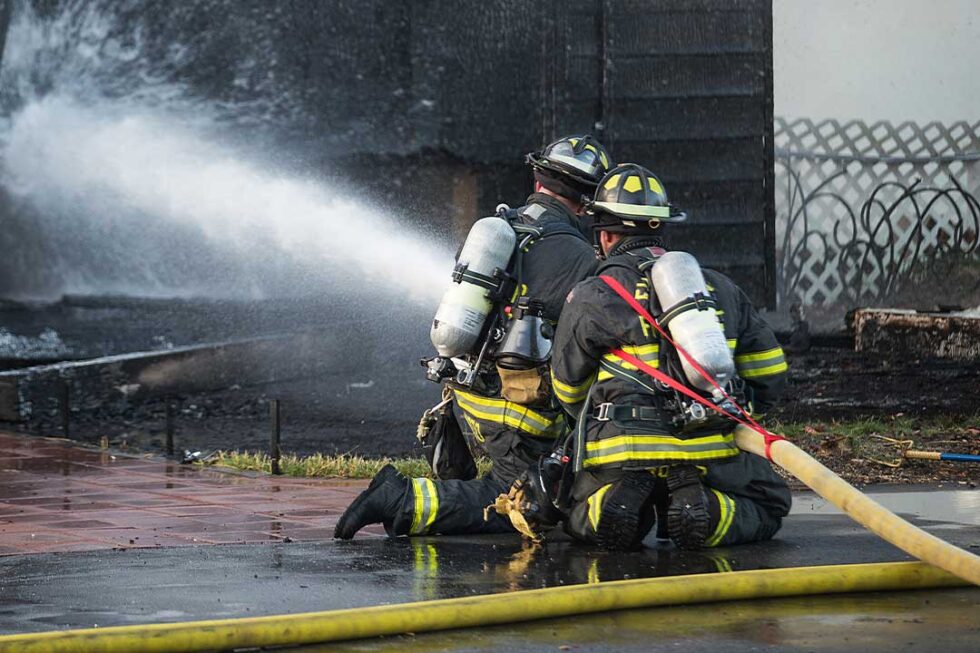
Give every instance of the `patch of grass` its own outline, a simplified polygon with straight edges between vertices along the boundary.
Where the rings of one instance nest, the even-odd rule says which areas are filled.
[[[280,458],[280,467],[284,476],[311,478],[328,478],[365,479],[372,478],[385,464],[392,464],[403,474],[410,477],[431,477],[431,471],[425,458],[408,457],[404,458],[370,458],[354,454],[297,456],[288,454]],[[267,454],[254,452],[218,451],[209,458],[208,464],[227,467],[238,470],[271,473],[271,460]],[[477,459],[478,475],[483,477],[493,465],[489,459],[482,457]]]
[[[917,436],[926,438],[953,433],[961,433],[968,428],[980,426],[980,415],[971,417],[944,415],[925,418],[917,418],[899,414],[884,418],[863,418],[848,420],[796,422],[783,422],[775,419],[767,427],[775,432],[783,434],[790,438],[797,438],[805,440],[830,436],[843,436],[860,438],[871,435],[881,435],[897,438]]]
[[[811,452],[844,455],[852,457],[894,458],[895,444],[873,436],[881,436],[898,440],[912,440],[923,447],[945,436],[961,436],[980,426],[980,414],[971,417],[944,415],[921,418],[899,414],[882,418],[860,418],[849,420],[798,422],[782,422],[775,420],[767,425],[773,432],[782,434],[801,447]]]

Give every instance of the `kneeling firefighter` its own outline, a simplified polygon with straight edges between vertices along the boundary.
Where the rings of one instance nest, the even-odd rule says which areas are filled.
[[[432,429],[424,417],[419,431],[437,479],[406,478],[387,465],[342,516],[335,529],[336,538],[349,539],[366,524],[383,523],[389,535],[454,534],[514,532],[509,520],[497,514],[484,515],[484,510],[524,472],[554,448],[556,441],[564,441],[568,431],[563,412],[552,391],[548,366],[554,329],[570,289],[593,274],[597,264],[589,226],[583,223],[585,206],[594,193],[599,179],[610,169],[610,156],[598,141],[587,135],[561,138],[526,158],[533,171],[535,186],[525,205],[515,210],[501,204],[495,216],[476,221],[460,251],[450,285],[438,309],[429,334],[439,356],[423,361],[428,379],[445,384],[444,398]],[[463,446],[468,461],[452,465],[443,458],[460,454],[446,438],[432,446],[427,443],[435,427],[458,431],[451,403],[464,420],[470,436],[494,462],[491,472],[479,480],[469,451]]]
[[[771,329],[758,314],[744,293],[726,275],[700,267],[690,254],[666,251],[660,235],[664,224],[684,220],[687,215],[671,207],[661,181],[647,169],[632,163],[612,169],[600,183],[592,206],[594,241],[604,257],[595,277],[578,284],[569,296],[554,338],[551,367],[558,400],[579,421],[573,439],[575,477],[566,504],[565,530],[576,538],[616,550],[636,549],[651,530],[688,550],[770,539],[778,530],[792,503],[788,488],[764,458],[738,451],[732,433],[737,420],[761,414],[773,404],[785,388],[787,364]]]

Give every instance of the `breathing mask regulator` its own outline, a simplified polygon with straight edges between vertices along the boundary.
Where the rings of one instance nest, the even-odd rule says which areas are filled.
[[[517,304],[503,309],[510,319],[496,351],[495,359],[498,367],[513,370],[523,370],[537,367],[547,362],[550,358],[555,328],[544,317],[544,303],[524,296],[518,299]]]

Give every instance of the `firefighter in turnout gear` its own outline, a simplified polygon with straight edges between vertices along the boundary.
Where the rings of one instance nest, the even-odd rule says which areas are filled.
[[[551,389],[547,358],[556,324],[568,293],[576,284],[594,274],[597,264],[589,226],[583,223],[586,203],[592,198],[598,182],[611,166],[610,156],[599,142],[587,135],[561,138],[526,158],[533,171],[535,189],[523,207],[511,209],[502,204],[496,216],[509,224],[517,236],[509,271],[516,280],[513,292],[500,308],[506,322],[526,314],[537,320],[533,337],[510,330],[497,347],[490,365],[481,367],[465,384],[452,375],[445,380],[470,438],[482,448],[493,462],[493,470],[482,479],[450,479],[406,478],[389,466],[383,469],[341,517],[334,536],[347,540],[366,524],[383,523],[389,535],[458,534],[514,532],[509,519],[496,514],[485,515],[483,510],[568,434],[569,425]],[[476,223],[461,251],[454,280],[488,279],[459,268],[479,223],[494,219],[486,218]],[[432,328],[446,330],[442,305]],[[530,337],[533,353],[521,349]],[[440,353],[447,362],[455,353]]]
[[[577,285],[569,296],[555,338],[552,356],[553,387],[560,402],[578,423],[573,440],[575,471],[565,528],[573,537],[614,550],[635,549],[652,529],[685,550],[730,545],[772,538],[789,510],[791,499],[787,486],[764,458],[738,451],[733,439],[734,421],[715,413],[664,381],[673,380],[736,415],[732,400],[758,416],[773,405],[785,388],[787,365],[777,339],[740,289],[722,273],[698,267],[691,255],[666,251],[660,235],[664,225],[687,217],[669,205],[663,184],[648,169],[628,163],[615,168],[600,182],[593,205],[595,240],[604,255],[596,276]],[[680,346],[682,319],[701,320],[699,329],[683,348],[690,356],[719,361],[717,381],[725,386],[724,394],[689,372],[686,358],[625,300],[621,292],[647,309]],[[703,291],[676,305],[662,305],[673,284],[695,283],[703,274]],[[721,351],[702,348],[716,318],[715,335]],[[693,265],[670,278],[670,267],[679,262]]]

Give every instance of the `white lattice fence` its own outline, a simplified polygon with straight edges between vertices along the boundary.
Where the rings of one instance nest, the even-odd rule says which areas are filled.
[[[806,305],[829,305],[864,299],[881,299],[894,292],[917,264],[950,251],[977,252],[980,208],[975,199],[980,191],[980,122],[970,125],[962,121],[951,125],[878,122],[874,123],[775,119],[776,174],[775,199],[780,288],[778,293],[783,304],[799,301]]]

